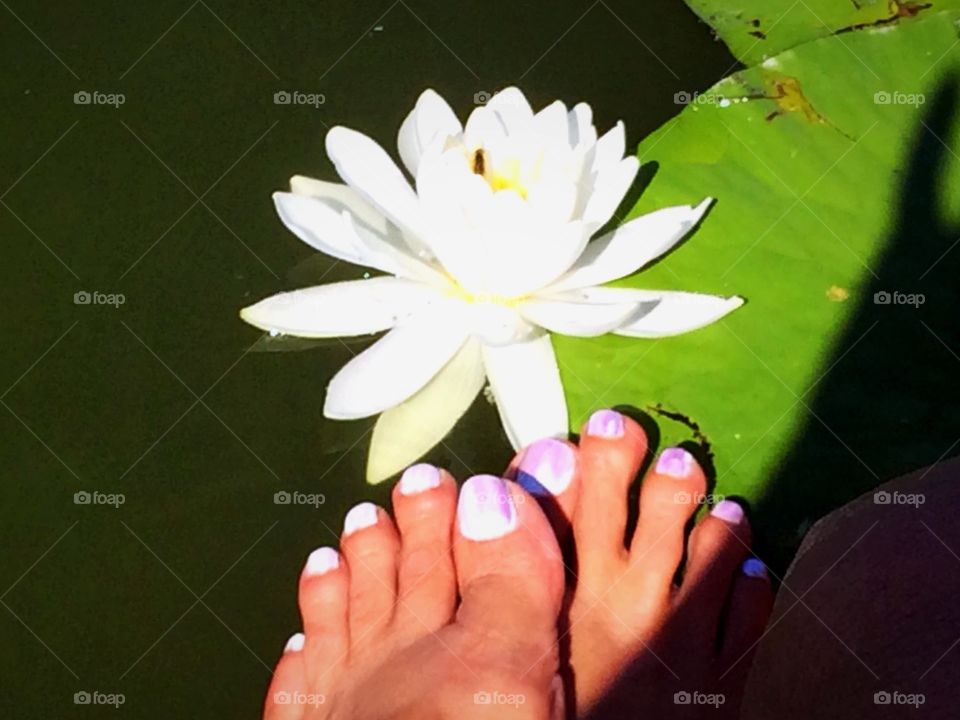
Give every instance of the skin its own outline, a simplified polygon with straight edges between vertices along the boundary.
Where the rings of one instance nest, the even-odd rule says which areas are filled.
[[[652,472],[643,480],[638,528],[626,545],[627,494],[648,448],[641,428],[624,417],[624,434],[617,438],[597,438],[585,431],[575,452],[572,479],[558,494],[534,498],[513,482],[505,483],[517,512],[517,527],[501,537],[477,541],[464,537],[456,516],[457,486],[442,470],[440,486],[407,496],[393,489],[394,521],[380,508],[374,525],[341,537],[340,566],[319,575],[302,574],[298,594],[306,639],[302,649],[285,651],[277,666],[263,712],[267,719],[504,718],[558,720],[570,716],[614,718],[735,717],[753,646],[769,614],[773,598],[767,579],[747,577],[738,570],[749,551],[749,525],[706,516],[687,539],[685,527],[707,485],[701,468],[694,465],[688,477],[678,478]],[[675,704],[674,692],[725,693],[721,707]],[[280,704],[276,701],[296,693],[323,695],[323,703]],[[675,586],[674,577],[686,553],[684,582]],[[511,464],[508,476],[524,465],[522,452]],[[492,692],[500,703],[484,704]]]

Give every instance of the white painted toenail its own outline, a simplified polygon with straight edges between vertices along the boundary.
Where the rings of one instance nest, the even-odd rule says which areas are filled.
[[[676,447],[664,450],[659,459],[656,466],[656,472],[662,475],[667,475],[676,478],[685,478],[689,476],[693,470],[696,464],[695,458],[689,452],[682,448]]]
[[[462,486],[457,509],[460,533],[468,539],[479,541],[491,540],[505,536],[516,528],[518,520],[517,512],[507,485],[502,479],[491,475],[478,475],[468,479]]]
[[[435,467],[429,464],[421,463],[410,467],[406,469],[401,477],[399,487],[401,494],[406,496],[415,494],[439,487],[441,480],[439,470]]]
[[[738,503],[728,500],[724,500],[714,506],[710,514],[733,525],[737,525],[743,520],[744,514],[744,510]]]
[[[296,633],[289,638],[284,648],[284,653],[289,652],[297,652],[302,651],[305,643],[305,637],[303,633]]]
[[[305,566],[304,573],[307,576],[318,576],[330,571],[339,567],[339,554],[333,548],[327,547],[322,547],[315,550],[309,555]]]
[[[372,503],[364,502],[353,507],[347,514],[344,521],[344,535],[347,536],[359,530],[374,526],[378,521],[378,507]]]
[[[750,577],[764,579],[768,577],[768,573],[765,564],[757,558],[749,558],[743,562],[741,570],[744,574]]]
[[[532,494],[542,496],[559,495],[569,486],[575,471],[576,458],[571,447],[562,441],[552,438],[545,438],[534,443],[525,450],[519,463],[516,480],[525,489]]]

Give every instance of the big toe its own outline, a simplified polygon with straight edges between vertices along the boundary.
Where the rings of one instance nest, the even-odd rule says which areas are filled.
[[[457,623],[466,630],[490,642],[480,643],[506,648],[499,659],[504,668],[547,688],[556,672],[558,663],[556,624],[561,604],[564,584],[563,566],[559,546],[547,518],[528,494],[515,484],[490,475],[473,476],[463,484],[458,504],[454,554],[462,602],[457,615]]]

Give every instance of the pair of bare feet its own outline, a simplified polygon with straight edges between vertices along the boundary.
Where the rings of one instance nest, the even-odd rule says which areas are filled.
[[[630,535],[628,492],[647,455],[648,440],[639,425],[615,411],[600,410],[585,425],[579,446],[555,440],[541,440],[520,453],[505,474],[516,482],[489,476],[472,476],[459,490],[449,474],[425,464],[408,469],[392,492],[395,521],[383,510],[365,502],[347,513],[339,553],[330,547],[316,550],[309,557],[298,584],[303,631],[291,637],[275,671],[264,709],[267,720],[427,718],[614,718],[735,717],[753,647],[769,615],[773,596],[762,564],[750,556],[750,527],[739,505],[721,501],[689,532],[689,525],[706,491],[706,477],[692,455],[677,447],[662,452],[643,481],[639,496],[639,519]]]

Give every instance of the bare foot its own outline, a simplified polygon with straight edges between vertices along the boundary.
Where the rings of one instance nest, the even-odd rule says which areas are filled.
[[[304,633],[292,636],[279,662],[266,700],[265,715],[269,720],[318,719],[380,720],[388,718],[515,718],[519,720],[563,717],[563,699],[557,676],[556,625],[564,584],[559,550],[551,527],[534,501],[516,485],[491,476],[476,476],[463,484],[458,503],[456,484],[449,475],[425,464],[408,469],[392,493],[396,524],[384,510],[365,502],[347,513],[339,552],[324,547],[311,553],[300,579],[299,597]]]
[[[579,446],[547,439],[528,447],[510,465],[519,482],[541,499],[561,538],[572,532],[572,554],[566,559],[572,578],[561,634],[571,708],[575,704],[578,717],[633,718],[736,717],[755,641],[759,638],[772,607],[772,593],[763,563],[750,555],[750,526],[740,506],[731,501],[719,502],[688,535],[687,527],[706,492],[706,477],[692,455],[680,448],[665,449],[641,484],[638,523],[631,537],[627,537],[628,493],[647,452],[647,439],[639,424],[612,410],[595,412],[583,430]],[[681,583],[674,582],[686,559]]]

